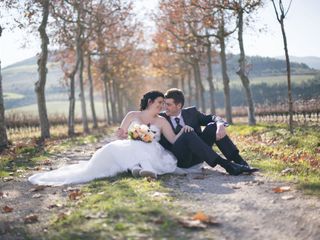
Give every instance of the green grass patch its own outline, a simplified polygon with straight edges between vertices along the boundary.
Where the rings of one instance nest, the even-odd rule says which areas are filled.
[[[3,96],[4,100],[15,100],[24,98],[24,95],[15,93],[4,92],[6,93],[3,93]]]
[[[103,137],[104,137],[114,131],[113,127],[107,128],[101,128],[87,135],[78,135],[71,138],[67,136],[67,126],[56,126],[51,129],[51,138],[45,141],[45,144],[41,145],[37,144],[38,138],[36,137],[26,129],[26,132],[20,130],[18,134],[15,134],[15,138],[11,147],[0,154],[0,177],[6,177],[12,174],[16,175],[17,170],[25,170],[36,166],[45,162],[49,158],[54,155],[62,152],[68,149],[71,149],[75,146],[98,142]]]
[[[82,189],[84,196],[78,202],[70,201],[71,213],[63,219],[54,218],[51,225],[48,229],[48,233],[44,237],[47,239],[188,239],[190,230],[184,228],[178,223],[177,218],[180,212],[171,203],[172,199],[170,195],[171,190],[164,187],[162,181],[149,181],[146,179],[135,179],[125,174],[123,174],[115,178],[99,180],[92,182],[87,186]]]
[[[320,196],[320,159],[319,155],[320,151],[320,126],[313,126],[295,127],[294,135],[291,135],[286,126],[279,124],[260,124],[256,126],[238,125],[231,126],[228,131],[231,136],[236,142],[241,151],[242,155],[254,166],[259,168],[268,175],[281,180],[295,182],[298,188],[304,190],[305,193]]]

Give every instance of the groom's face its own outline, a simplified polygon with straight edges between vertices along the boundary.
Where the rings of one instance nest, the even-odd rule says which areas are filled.
[[[175,100],[171,98],[166,98],[165,100],[165,104],[166,114],[169,116],[175,116],[179,115],[180,112],[182,107],[182,104],[177,104],[173,101]]]

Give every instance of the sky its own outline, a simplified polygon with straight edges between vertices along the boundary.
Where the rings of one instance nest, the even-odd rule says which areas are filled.
[[[293,0],[291,7],[285,20],[285,30],[287,35],[289,54],[292,56],[313,56],[320,57],[320,30],[317,26],[320,22],[320,0]],[[247,55],[255,55],[273,57],[280,57],[284,55],[283,44],[280,25],[276,19],[275,13],[271,1],[267,0],[265,6],[256,13],[255,22],[251,24],[252,27],[245,29],[244,37],[245,51]],[[19,30],[14,31],[5,30],[0,38],[0,59],[3,67],[36,55],[40,50],[40,44],[37,33],[33,35],[23,33]],[[150,20],[145,17],[145,14],[157,8],[158,0],[135,0],[136,5],[135,10],[141,18],[144,18],[144,25],[147,30],[151,32],[154,25]],[[228,52],[238,53],[238,47],[235,41],[230,41]],[[284,0],[283,3],[288,3],[290,0]],[[258,29],[263,29],[260,33]]]

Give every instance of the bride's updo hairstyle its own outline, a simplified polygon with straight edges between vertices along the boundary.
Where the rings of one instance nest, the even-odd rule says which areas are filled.
[[[155,99],[159,97],[160,97],[164,98],[164,94],[162,92],[156,91],[150,91],[143,95],[143,96],[140,102],[140,109],[141,111],[146,109],[148,107],[148,103],[150,102],[154,102]]]

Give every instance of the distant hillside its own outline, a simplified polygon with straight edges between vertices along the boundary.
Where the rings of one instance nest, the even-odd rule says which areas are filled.
[[[32,57],[16,63],[2,69],[4,99],[6,110],[13,108],[36,104],[36,96],[34,90],[34,84],[38,79],[36,57]],[[285,64],[285,60],[255,56],[253,57],[248,57],[249,75],[251,82],[257,84],[265,82],[269,84],[285,82],[281,80],[286,73]],[[47,101],[61,102],[62,101],[68,101],[68,89],[62,85],[63,74],[60,68],[59,64],[49,59],[48,64],[48,71],[46,87],[46,97]],[[319,71],[309,67],[308,64],[292,62],[291,65],[293,74],[299,77],[299,82],[306,81]],[[228,55],[228,69],[232,82],[232,86],[241,86],[239,78],[236,74],[238,67],[238,55]],[[220,64],[214,64],[213,67],[215,78],[221,79],[221,71]],[[202,78],[205,79],[207,71],[204,68]],[[97,94],[97,98],[99,98],[101,94]],[[296,80],[294,76],[293,76],[292,80]],[[205,80],[203,84],[207,84]]]
[[[12,94],[19,94],[21,97],[20,98],[8,97],[4,99],[6,109],[9,109],[15,107],[23,106],[36,103],[36,98],[34,90],[34,84],[38,79],[38,74],[37,70],[36,57],[32,57],[6,67],[2,69],[3,85],[4,96],[12,96]],[[47,101],[51,101],[66,100],[68,99],[67,89],[61,85],[63,74],[58,63],[52,62],[49,58],[48,65],[48,72],[46,86],[46,97]]]
[[[319,70],[320,70],[320,57],[312,57],[314,56],[302,57],[290,56],[290,61],[291,61],[299,63],[304,63],[311,67],[312,68]],[[284,59],[284,57],[278,57],[276,58],[283,59]]]
[[[285,60],[278,59],[266,57],[254,56],[247,56],[247,62],[248,72],[250,77],[256,77],[273,76],[286,75],[286,64]],[[291,60],[291,71],[292,75],[304,75],[309,74],[313,75],[320,71],[310,68],[306,63],[298,63]],[[239,59],[239,55],[229,54],[227,56],[227,60],[228,72],[231,78],[235,78],[237,70],[239,69],[239,65],[238,61]],[[214,73],[221,77],[221,71],[220,60],[216,59],[218,63],[213,65]]]

